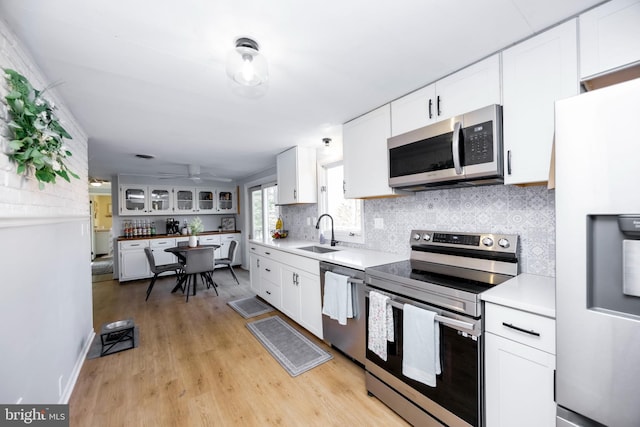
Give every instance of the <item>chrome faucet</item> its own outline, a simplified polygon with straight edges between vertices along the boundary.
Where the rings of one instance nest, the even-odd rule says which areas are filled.
[[[331,238],[330,245],[332,246],[336,246],[337,241],[335,240],[334,229],[334,222],[332,216],[328,214],[322,214],[318,219],[315,228],[318,229],[320,228],[320,221],[323,217],[328,216],[331,220]]]

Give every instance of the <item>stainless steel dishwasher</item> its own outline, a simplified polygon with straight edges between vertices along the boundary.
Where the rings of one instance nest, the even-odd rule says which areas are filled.
[[[350,268],[335,264],[324,262],[320,262],[320,274],[322,299],[324,302],[325,273],[328,271],[349,277],[348,282],[352,287],[353,318],[347,318],[347,325],[340,325],[337,320],[333,320],[328,316],[322,315],[323,332],[324,340],[360,364],[364,366],[365,361],[366,333],[365,329],[366,325],[364,271]]]

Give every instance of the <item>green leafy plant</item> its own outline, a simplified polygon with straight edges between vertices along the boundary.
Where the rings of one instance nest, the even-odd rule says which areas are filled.
[[[67,168],[64,161],[72,154],[63,143],[63,138],[72,139],[71,135],[62,127],[54,111],[55,105],[42,96],[45,90],[40,91],[35,89],[23,75],[11,69],[4,69],[10,92],[5,97],[10,115],[8,126],[12,133],[13,139],[8,142],[8,157],[17,164],[16,173],[25,175],[33,174],[38,181],[40,189],[44,189],[44,183],[55,183],[58,176],[70,182],[70,176],[79,179],[77,175]]]
[[[192,235],[196,235],[204,231],[204,227],[202,222],[200,218],[199,217],[195,217],[188,225],[190,232]]]

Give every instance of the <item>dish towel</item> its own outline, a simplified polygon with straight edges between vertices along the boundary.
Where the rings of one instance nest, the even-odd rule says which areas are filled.
[[[403,350],[402,373],[407,377],[423,383],[431,387],[436,387],[436,376],[441,373],[439,333],[439,325],[435,319],[436,313],[407,304],[403,308]]]
[[[325,274],[325,281],[322,313],[328,316],[332,319],[337,320],[340,325],[347,325],[347,318],[353,318],[353,303],[352,286],[348,281],[349,277],[328,271]]]
[[[368,349],[376,354],[385,361],[387,360],[387,341],[394,342],[394,329],[392,308],[389,302],[389,297],[374,291],[370,291],[369,296],[368,331]]]

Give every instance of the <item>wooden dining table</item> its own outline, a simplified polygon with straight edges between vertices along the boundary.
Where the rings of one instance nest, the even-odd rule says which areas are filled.
[[[180,263],[184,265],[186,262],[186,253],[190,251],[195,251],[207,249],[213,249],[214,251],[220,247],[220,245],[212,244],[208,244],[206,245],[199,245],[194,247],[186,246],[177,246],[163,249],[165,250],[163,251],[172,253],[178,257]],[[175,293],[178,289],[182,289],[182,284],[187,280],[187,275],[183,275],[180,279],[176,285],[172,290],[171,293]]]

